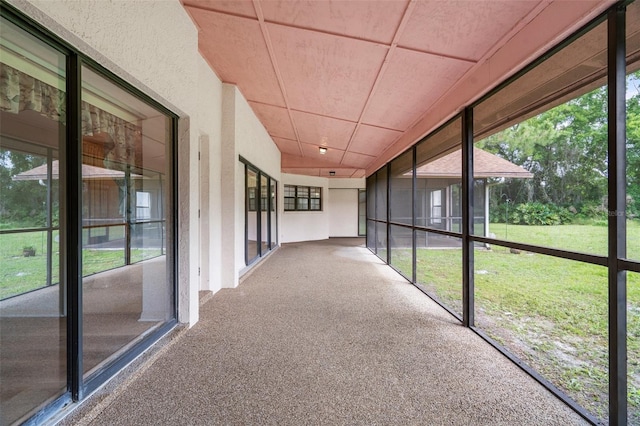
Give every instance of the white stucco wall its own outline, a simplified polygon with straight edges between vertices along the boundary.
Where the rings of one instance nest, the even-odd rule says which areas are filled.
[[[200,169],[205,168],[204,161],[208,161],[208,190],[209,194],[208,201],[208,238],[209,244],[208,253],[201,253],[201,262],[208,260],[208,279],[200,279],[203,283],[208,281],[207,285],[199,289],[215,292],[222,288],[221,235],[222,226],[221,215],[221,162],[222,118],[222,84],[203,58],[199,57],[198,78],[199,94],[196,121],[198,135],[208,141],[208,156],[201,157],[200,164]]]
[[[328,200],[329,222],[329,237],[358,237],[358,189],[344,189],[330,188]]]
[[[348,188],[359,189],[366,189],[366,178],[329,178],[329,189],[344,189]]]
[[[358,189],[366,189],[366,180],[363,178],[354,179],[348,178],[333,178],[329,180],[329,237],[358,237]]]
[[[282,173],[282,184],[322,187],[322,211],[287,211],[282,213],[282,217],[280,231],[282,243],[329,239],[329,210],[327,202],[329,195],[329,179],[324,178]],[[280,192],[279,205],[284,206],[283,188]]]
[[[277,181],[281,181],[281,153],[236,87],[232,85],[223,84],[223,96],[222,157],[222,224],[222,286],[227,287],[237,287],[242,272],[246,271],[244,252],[245,242],[245,186],[244,165],[240,160],[240,156]]]

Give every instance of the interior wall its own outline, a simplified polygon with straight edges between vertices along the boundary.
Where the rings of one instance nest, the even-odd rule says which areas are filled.
[[[329,237],[358,237],[358,189],[366,189],[366,178],[334,178],[329,180],[329,198],[328,202],[329,214]]]
[[[328,200],[329,220],[329,237],[358,237],[358,189],[344,189],[330,188]]]
[[[283,243],[329,239],[329,208],[328,204],[329,192],[329,179],[324,178],[282,173],[282,184],[322,187],[322,211],[287,211],[282,213],[281,228],[281,242]],[[279,205],[284,206],[283,188],[279,193]]]

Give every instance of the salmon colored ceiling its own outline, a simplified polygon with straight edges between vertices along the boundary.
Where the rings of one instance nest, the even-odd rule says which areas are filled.
[[[229,1],[207,0],[183,0],[184,6],[198,27],[200,52],[222,81],[237,86],[282,152],[282,172],[328,177],[331,170],[336,177],[361,177],[371,173],[536,57],[606,9],[614,1],[562,0],[342,0],[241,0]],[[325,156],[319,153],[320,145],[328,148]]]

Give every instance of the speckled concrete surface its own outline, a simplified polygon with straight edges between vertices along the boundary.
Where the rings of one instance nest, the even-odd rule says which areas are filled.
[[[379,425],[402,424],[431,425],[574,425],[587,423],[522,371],[363,248],[361,239],[332,239],[328,241],[283,245],[236,288],[219,291],[202,307],[200,322],[184,333],[172,345],[124,385],[73,423],[89,425],[265,425]]]

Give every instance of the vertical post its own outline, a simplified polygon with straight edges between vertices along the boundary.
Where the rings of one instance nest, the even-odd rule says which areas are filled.
[[[132,237],[131,239],[132,217],[132,204],[135,198],[132,194],[131,175],[131,165],[127,164],[125,169],[124,182],[125,189],[124,193],[125,201],[124,199],[125,213],[125,240],[124,261],[125,265],[131,265],[131,245]],[[109,235],[109,231],[110,227],[107,227],[107,235]]]
[[[416,171],[417,153],[416,144],[412,148],[412,217],[412,282],[417,284],[417,243],[416,238],[417,238],[415,226],[416,226],[416,206],[417,184],[417,175]]]
[[[60,232],[61,237],[65,238],[65,269],[63,281],[67,287],[67,306],[68,310],[67,325],[67,334],[68,346],[67,363],[68,380],[73,400],[77,401],[83,398],[82,379],[83,370],[82,353],[82,220],[82,152],[81,111],[81,65],[80,60],[76,54],[70,54],[67,58],[67,130],[65,176],[63,188],[66,217],[64,222],[67,232]]]
[[[391,184],[390,186],[391,178],[391,163],[389,162],[386,166],[386,230],[386,263],[391,266],[391,238],[390,223],[391,215],[390,217],[391,207]]]
[[[52,185],[53,181],[52,162],[52,149],[47,147],[47,175],[46,214],[47,242],[46,265],[46,285],[48,286],[52,285],[52,275],[53,237],[52,232],[53,222],[52,218],[53,212]]]
[[[626,273],[618,268],[618,259],[626,257],[626,146],[626,115],[625,92],[626,65],[625,24],[625,7],[620,5],[611,9],[608,14],[608,149],[609,156],[608,205],[609,214],[608,220],[609,334],[609,424],[614,425],[627,425],[627,356]]]
[[[463,324],[467,327],[474,326],[474,261],[473,242],[470,237],[472,233],[474,220],[473,191],[474,178],[473,173],[473,112],[472,108],[468,107],[463,110],[462,121],[462,208],[463,274]]]

